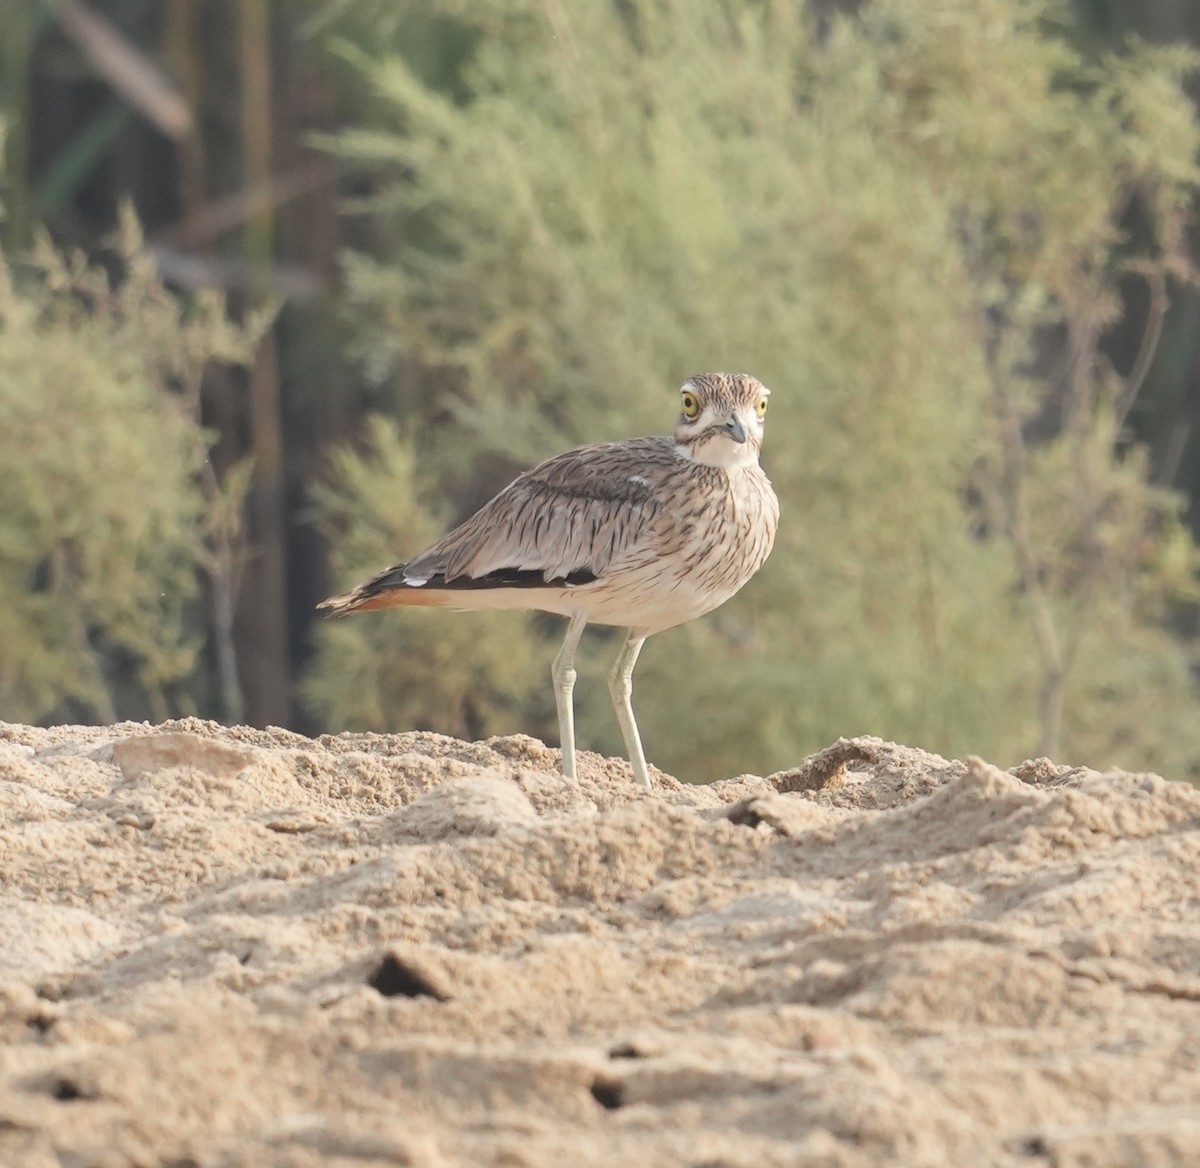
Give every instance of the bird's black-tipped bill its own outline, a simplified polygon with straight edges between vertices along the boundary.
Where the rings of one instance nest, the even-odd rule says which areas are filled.
[[[744,426],[740,418],[735,414],[728,417],[724,423],[724,426],[732,440],[740,444],[746,442],[748,436]]]

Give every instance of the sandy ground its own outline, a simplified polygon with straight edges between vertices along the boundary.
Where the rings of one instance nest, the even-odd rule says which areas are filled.
[[[578,784],[556,774],[557,753],[526,737],[470,745],[432,735],[302,737],[187,722],[41,730],[0,724],[0,1164],[7,1168],[444,1165],[567,1168],[595,1166],[956,1165],[1155,1167],[1200,1164],[1200,791],[1156,777],[1069,770],[1041,761],[1007,772],[865,738],[839,744],[792,771],[695,788],[658,774],[652,795],[634,788],[623,763],[584,754]]]

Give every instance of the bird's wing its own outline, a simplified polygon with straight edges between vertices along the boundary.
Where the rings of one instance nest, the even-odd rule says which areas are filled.
[[[677,458],[670,438],[650,438],[585,447],[551,458],[516,479],[463,524],[404,566],[404,576],[411,580],[423,579],[449,586],[514,586],[552,582],[585,583],[602,578],[613,561],[645,538],[661,505],[654,489]]]

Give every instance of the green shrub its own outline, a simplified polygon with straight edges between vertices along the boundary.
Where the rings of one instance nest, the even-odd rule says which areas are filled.
[[[0,256],[0,593],[0,717],[17,722],[67,718],[105,721],[145,712],[166,716],[173,688],[190,675],[200,639],[194,614],[201,571],[214,566],[207,535],[223,501],[219,490],[202,482],[209,444],[196,419],[195,396],[203,366],[212,359],[240,360],[247,351],[250,336],[227,325],[219,300],[201,297],[186,310],[157,281],[128,214],[116,250],[125,272],[117,284],[77,256],[62,256],[44,238],[17,277]]]

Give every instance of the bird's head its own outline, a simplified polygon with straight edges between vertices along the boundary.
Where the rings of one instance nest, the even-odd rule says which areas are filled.
[[[749,465],[758,460],[763,435],[765,414],[770,390],[753,377],[743,373],[702,373],[688,378],[681,388],[681,412],[673,435],[684,456],[699,463],[727,468]]]

